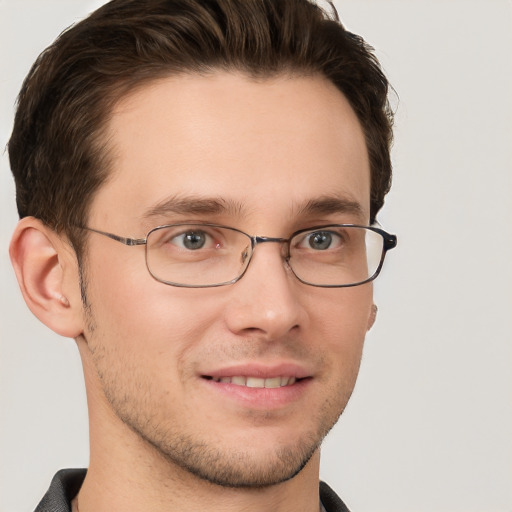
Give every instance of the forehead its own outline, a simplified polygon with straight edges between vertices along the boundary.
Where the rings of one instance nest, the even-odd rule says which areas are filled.
[[[364,136],[356,115],[345,98],[332,83],[321,77],[285,76],[256,80],[237,73],[217,72],[207,75],[181,75],[156,81],[139,89],[120,101],[113,112],[107,128],[113,159],[110,178],[100,190],[92,203],[90,221],[101,225],[126,227],[148,222],[148,212],[158,210],[158,205],[172,202],[172,197],[186,203],[186,197],[214,199],[236,207],[229,208],[229,215],[247,216],[265,212],[280,216],[291,216],[307,202],[322,198],[337,198],[360,205],[361,217],[369,217],[369,167]]]

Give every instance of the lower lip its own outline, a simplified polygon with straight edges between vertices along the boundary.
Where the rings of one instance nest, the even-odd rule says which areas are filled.
[[[312,378],[307,378],[297,381],[292,385],[285,386],[277,388],[254,388],[227,383],[219,382],[209,379],[202,378],[203,382],[213,391],[228,399],[236,401],[242,405],[253,409],[270,410],[280,409],[295,402],[300,399],[311,384]]]

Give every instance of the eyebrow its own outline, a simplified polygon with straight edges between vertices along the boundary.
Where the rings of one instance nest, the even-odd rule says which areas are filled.
[[[320,215],[343,214],[350,214],[362,219],[366,219],[365,211],[359,202],[340,196],[334,195],[332,196],[324,196],[310,200],[299,206],[298,213],[304,215]]]
[[[214,215],[224,214],[241,215],[243,210],[242,203],[228,199],[215,197],[189,196],[172,196],[148,208],[143,214],[143,219],[149,219],[155,217],[173,214],[180,215]]]

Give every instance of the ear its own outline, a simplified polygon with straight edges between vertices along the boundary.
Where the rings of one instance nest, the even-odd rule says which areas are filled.
[[[369,331],[373,326],[375,322],[378,310],[378,307],[374,304],[372,304],[371,309],[371,311],[368,319],[367,330]]]
[[[66,337],[77,338],[82,332],[82,303],[80,293],[78,265],[75,253],[68,242],[63,239],[39,220],[32,217],[27,217],[20,220],[13,234],[10,246],[10,256],[23,297],[29,308],[36,317],[55,332]]]

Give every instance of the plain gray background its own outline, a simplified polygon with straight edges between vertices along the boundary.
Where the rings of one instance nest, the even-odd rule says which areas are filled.
[[[390,254],[383,274],[376,283],[377,323],[368,337],[359,382],[343,418],[324,444],[322,477],[334,487],[354,511],[421,512],[512,512],[512,357],[510,323],[512,308],[512,3],[505,0],[338,0],[336,4],[344,24],[376,47],[379,58],[399,96],[394,153],[395,185],[380,216],[381,225],[399,235],[399,247]],[[73,341],[59,338],[33,318],[23,302],[8,261],[7,246],[16,218],[13,184],[6,154],[0,160],[0,336],[0,396],[1,412],[0,465],[0,511],[11,512],[33,509],[46,489],[55,470],[88,465],[87,414],[79,358]],[[4,148],[11,130],[14,100],[24,77],[38,53],[54,39],[62,29],[103,3],[97,0],[0,0],[0,147]]]

